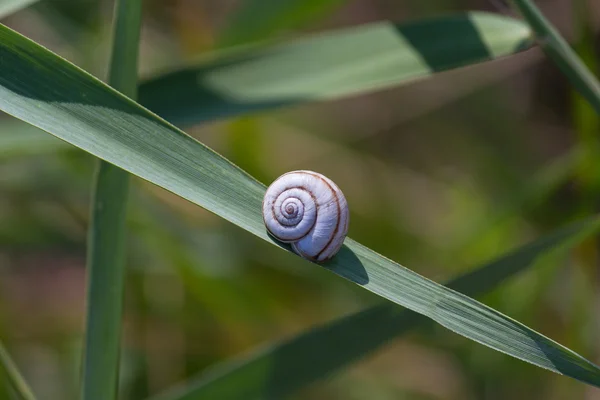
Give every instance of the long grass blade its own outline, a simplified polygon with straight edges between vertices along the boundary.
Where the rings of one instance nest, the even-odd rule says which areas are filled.
[[[87,323],[83,367],[82,400],[107,400],[116,398],[118,386],[118,379],[124,283],[125,255],[124,249],[125,241],[127,199],[129,186],[129,177],[127,172],[110,163],[99,160],[93,196],[92,214],[88,242],[88,278]],[[141,22],[141,0],[117,0],[115,7],[115,29],[109,79],[110,86],[135,99],[137,88],[137,66],[139,39]]]
[[[245,359],[219,366],[198,378],[155,397],[151,400],[198,400],[218,398],[223,400],[244,398],[248,400],[257,399],[282,398],[316,381],[325,379],[349,364],[355,362],[399,336],[427,321],[420,315],[400,308],[392,303],[384,303],[313,329],[282,343],[262,350]],[[539,259],[557,251],[566,251],[600,230],[600,218],[595,217],[565,227],[496,260],[448,282],[446,286],[471,296],[487,292],[518,273],[534,266]]]
[[[274,241],[267,234],[262,221],[261,202],[266,188],[230,162],[160,118],[83,71],[6,27],[0,27],[0,109],[61,138],[99,157],[203,207],[268,242],[289,251],[288,247]],[[546,369],[563,374],[593,385],[600,386],[600,369],[586,359],[535,331],[464,295],[436,283],[380,255],[348,238],[345,245],[336,257],[321,267],[349,280],[389,300],[430,318],[459,334],[499,351]]]
[[[0,341],[0,377],[8,381],[10,388],[12,388],[20,400],[35,400],[35,397],[32,391],[29,387],[24,379],[2,343]]]
[[[526,25],[513,19],[485,13],[473,12],[407,23],[380,22],[323,33],[289,43],[271,47],[258,47],[212,56],[208,61],[155,78],[141,85],[139,95],[140,103],[177,126],[184,127],[198,123],[312,101],[329,100],[397,86],[428,77],[435,73],[509,55],[527,48],[531,43],[532,33]]]
[[[594,75],[587,67],[556,29],[544,16],[531,0],[512,0],[525,19],[537,35],[538,42],[547,55],[551,58],[562,71],[572,84],[600,115],[600,83]]]

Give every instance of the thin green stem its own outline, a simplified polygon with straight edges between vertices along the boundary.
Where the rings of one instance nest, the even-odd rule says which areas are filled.
[[[141,18],[142,0],[116,0],[115,9],[115,26],[114,30],[112,54],[109,73],[109,84],[120,92],[133,99],[137,98],[137,72]]]
[[[88,242],[88,285],[87,320],[83,371],[82,400],[110,400],[116,398],[118,390],[118,380],[121,326],[123,303],[125,260],[126,215],[129,180],[128,173],[113,165],[99,160],[94,191]],[[115,14],[113,46],[109,75],[109,84],[131,98],[135,99],[137,90],[137,65],[141,18],[141,0],[117,0],[115,6]]]
[[[0,341],[0,368],[5,376],[10,385],[22,400],[35,400],[35,396],[20,373],[17,367]]]
[[[586,66],[552,24],[547,20],[536,6],[529,0],[512,0],[524,18],[530,25],[536,34],[540,45],[548,56],[552,59],[567,77],[572,84],[593,107],[598,114],[600,114],[600,83],[594,75]]]

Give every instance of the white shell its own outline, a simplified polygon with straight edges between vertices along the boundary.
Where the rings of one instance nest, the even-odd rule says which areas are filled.
[[[320,262],[330,259],[339,251],[348,232],[349,214],[347,201],[338,186],[325,176],[315,172],[302,170],[287,173],[281,176],[270,185],[263,200],[263,218],[268,231],[277,239],[283,242],[292,243],[293,250],[301,256],[313,261]]]

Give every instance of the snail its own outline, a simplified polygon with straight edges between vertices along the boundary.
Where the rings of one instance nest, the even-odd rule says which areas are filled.
[[[275,180],[267,189],[263,202],[263,219],[268,231],[273,237],[282,242],[291,243],[293,250],[302,257],[315,262],[323,262],[333,257],[340,249],[348,232],[349,214],[347,201],[338,186],[328,178],[316,172],[301,170],[286,173]]]

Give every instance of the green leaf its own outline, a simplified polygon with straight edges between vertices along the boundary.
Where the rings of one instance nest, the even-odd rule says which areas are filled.
[[[39,0],[0,0],[0,19],[1,19],[22,9],[27,7],[32,4]]]
[[[21,400],[35,400],[33,393],[29,387],[1,342],[0,343],[0,379],[6,380],[19,398]]]
[[[315,381],[325,379],[336,371],[374,351],[394,338],[427,321],[420,315],[400,308],[393,303],[385,303],[340,319],[306,332],[289,340],[263,350],[243,360],[219,366],[199,378],[156,397],[151,400],[240,399],[282,398]],[[595,217],[565,227],[447,283],[448,287],[469,295],[485,293],[512,276],[536,264],[539,259],[559,250],[564,251],[600,230],[600,218]]]
[[[586,66],[556,29],[550,23],[530,0],[513,0],[513,1],[536,34],[538,42],[547,55],[551,58],[567,77],[571,83],[594,108],[599,115],[600,113],[600,83],[594,75]]]
[[[141,103],[170,122],[181,127],[203,122],[310,101],[334,99],[391,87],[421,79],[438,72],[512,54],[527,47],[530,43],[531,33],[527,26],[517,20],[484,13],[468,13],[409,23],[380,22],[325,33],[270,48],[255,47],[248,50],[231,53],[186,69],[167,74],[147,82],[140,87],[139,98]]]
[[[83,366],[82,400],[108,400],[116,398],[118,390],[118,379],[125,271],[125,256],[126,216],[129,185],[129,174],[111,163],[99,160],[94,190],[88,241],[87,265],[88,273],[88,290],[86,333]],[[115,29],[109,78],[109,82],[114,88],[135,99],[137,89],[137,66],[142,4],[142,0],[118,0],[115,4]]]
[[[286,1],[274,0],[247,0],[242,2],[229,20],[226,28],[221,35],[219,46],[224,47],[267,39],[283,31],[289,30],[311,22],[331,12],[344,4],[347,0],[290,0]]]
[[[199,205],[270,243],[285,249],[290,248],[272,240],[267,234],[262,221],[261,204],[265,187],[215,152],[80,69],[5,27],[0,27],[0,109],[51,133],[101,158]],[[427,279],[348,238],[340,253],[322,267],[398,304],[430,318],[459,334],[514,357],[600,387],[600,369],[577,354],[519,323],[468,297]]]

